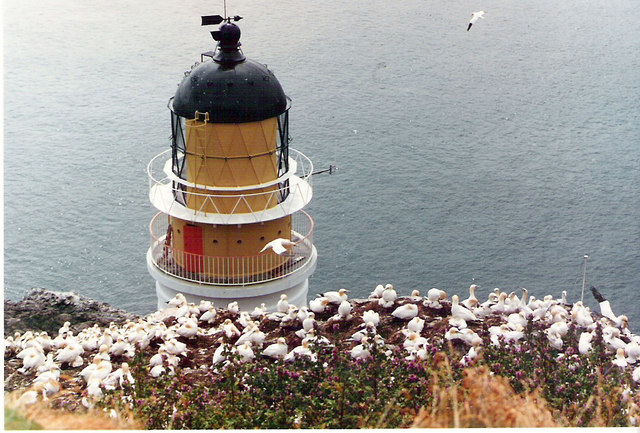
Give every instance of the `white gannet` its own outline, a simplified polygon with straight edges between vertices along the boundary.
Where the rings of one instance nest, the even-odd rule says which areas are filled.
[[[469,286],[469,292],[470,294],[468,298],[460,302],[460,304],[471,311],[479,306],[479,302],[475,295],[475,291],[477,287],[476,283]]]
[[[272,249],[274,253],[280,255],[284,255],[292,249],[295,243],[290,240],[282,238],[276,238],[268,243],[261,249],[260,254],[268,249]]]
[[[611,320],[618,328],[625,327],[628,320],[627,316],[624,315],[618,316],[615,315],[612,310],[609,301],[593,286],[591,286],[591,290],[594,297],[599,303],[600,311],[603,316]]]
[[[234,314],[239,314],[240,309],[237,301],[233,301],[227,305],[227,311],[228,311]]]
[[[82,354],[84,350],[80,344],[76,342],[72,342],[67,344],[56,352],[55,359],[62,364],[73,364],[77,362],[76,358]]]
[[[640,344],[636,341],[632,341],[627,343],[625,347],[625,351],[627,362],[630,364],[635,364],[640,358]]]
[[[182,293],[178,293],[170,300],[166,302],[169,307],[173,307],[178,308],[188,303],[185,297]]]
[[[452,295],[451,315],[453,318],[460,319],[467,321],[476,321],[479,319],[471,311],[459,304],[459,299],[457,295]]]
[[[249,341],[244,342],[244,343],[237,347],[237,352],[241,357],[243,362],[244,361],[249,361],[255,358],[255,355],[253,351],[251,342]]]
[[[225,341],[221,337],[217,341],[219,345],[214,352],[212,359],[212,365],[216,365],[226,359],[227,353],[233,353],[231,346],[224,342]]]
[[[309,339],[303,339],[300,346],[295,347],[284,357],[284,361],[293,361],[297,357],[307,357],[313,361],[317,361],[317,356],[313,353],[309,347]]]
[[[340,305],[343,301],[348,300],[348,290],[347,290],[343,288],[336,291],[331,291],[321,294],[321,296],[329,300],[329,302],[336,305]]]
[[[103,381],[103,385],[107,390],[111,390],[116,389],[116,384],[122,389],[125,382],[130,385],[134,385],[135,381],[130,371],[130,369],[127,363],[123,362],[120,368],[117,369],[108,375]]]
[[[17,358],[21,358],[23,362],[23,365],[20,371],[25,372],[34,369],[36,369],[40,366],[46,361],[46,357],[44,353],[40,349],[36,347],[31,346],[24,349],[19,353],[18,352]]]
[[[459,329],[459,330],[463,329],[466,329],[468,326],[465,320],[461,318],[449,317],[448,322],[451,327],[455,327]]]
[[[309,309],[315,313],[317,314],[321,313],[325,311],[326,307],[330,302],[327,298],[323,297],[319,297],[309,301]]]
[[[515,326],[518,324],[524,328],[525,327],[526,327],[528,322],[526,318],[522,312],[517,312],[519,313],[511,313],[507,318],[507,324],[511,329],[515,329]]]
[[[363,336],[360,344],[355,346],[350,350],[350,354],[352,358],[357,359],[363,359],[369,357],[370,355],[368,340],[368,336]]]
[[[427,300],[423,301],[423,305],[430,308],[438,309],[443,308],[439,301],[446,299],[446,292],[443,290],[435,288],[431,288],[427,293]]]
[[[615,359],[611,362],[615,365],[622,369],[625,369],[628,365],[628,363],[625,357],[625,351],[623,348],[619,348],[618,350],[617,348]]]
[[[380,284],[378,284],[368,297],[369,300],[373,300],[381,298],[384,290],[384,286]]]
[[[206,311],[202,313],[199,319],[200,322],[213,323],[215,320],[217,313],[215,307],[211,306]]]
[[[254,318],[258,318],[264,316],[266,313],[267,309],[265,304],[261,302],[261,306],[259,307],[256,306],[252,312],[251,311],[250,316]]]
[[[425,322],[424,319],[420,318],[421,317],[416,316],[407,323],[406,327],[409,331],[419,333],[421,333],[424,327]]]
[[[380,305],[384,308],[389,308],[393,306],[397,298],[397,293],[391,284],[387,284],[385,288],[382,293],[382,297],[378,301],[379,305]]]
[[[366,326],[367,323],[372,323],[374,327],[377,327],[380,321],[380,317],[378,312],[371,310],[365,310],[362,315],[362,318],[363,322],[362,326]]]
[[[302,326],[305,332],[307,332],[312,329],[314,328],[315,322],[315,313],[311,312],[309,312],[302,322]]]
[[[591,349],[592,348],[591,341],[593,337],[593,333],[591,332],[582,332],[580,335],[578,345],[578,349],[579,353],[583,355],[587,355]]]
[[[269,357],[278,359],[279,358],[283,358],[287,355],[288,351],[288,347],[286,341],[283,337],[279,337],[276,342],[268,346],[263,350],[262,354]]]
[[[414,318],[418,315],[418,308],[415,304],[410,303],[397,307],[391,314],[392,316],[397,318],[401,320],[410,320]]]
[[[172,355],[187,356],[187,348],[186,344],[179,341],[174,338],[171,338],[160,345],[160,348],[165,348],[166,352]]]
[[[416,302],[422,300],[422,298],[420,294],[420,291],[416,289],[413,289],[410,296],[411,300],[412,300]]]
[[[280,297],[279,301],[277,303],[277,311],[281,313],[287,313],[289,309],[289,305],[287,299],[287,295],[285,294],[281,294]]]
[[[231,320],[231,319],[226,318],[221,327],[223,332],[228,339],[239,336],[242,334],[239,330]]]
[[[477,347],[472,345],[466,355],[464,355],[460,361],[460,364],[465,367],[467,367],[477,358],[478,352],[475,348]]]
[[[199,329],[198,324],[196,319],[192,317],[184,318],[184,320],[180,321],[181,325],[176,329],[176,333],[185,338],[189,338],[193,337],[198,333]]]
[[[476,12],[472,12],[472,17],[469,22],[468,24],[467,31],[469,31],[473,24],[479,19],[484,19],[484,16],[482,16],[486,13],[483,11],[478,11]]]

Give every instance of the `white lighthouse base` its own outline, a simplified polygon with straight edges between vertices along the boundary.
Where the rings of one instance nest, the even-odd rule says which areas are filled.
[[[229,302],[237,301],[241,310],[250,312],[255,308],[265,304],[268,312],[276,311],[278,302],[282,294],[286,294],[288,303],[300,307],[307,305],[308,285],[308,279],[315,269],[317,260],[317,250],[312,246],[312,253],[307,263],[293,273],[278,279],[259,284],[240,286],[200,284],[184,280],[164,272],[155,265],[152,259],[150,248],[147,254],[147,267],[150,273],[156,281],[157,306],[159,310],[165,309],[168,301],[178,293],[182,293],[189,302],[197,304],[202,300],[211,300],[216,308],[225,308]]]

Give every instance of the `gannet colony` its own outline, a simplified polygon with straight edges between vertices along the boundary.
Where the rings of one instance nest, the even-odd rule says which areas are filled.
[[[314,345],[333,345],[337,334],[342,337],[351,358],[367,360],[374,344],[389,356],[400,354],[408,360],[425,359],[431,348],[449,341],[460,355],[459,362],[465,366],[471,364],[487,345],[519,345],[534,323],[537,334],[544,333],[551,347],[564,357],[565,337],[569,330],[580,337],[574,352],[587,355],[598,338],[611,358],[611,367],[629,371],[636,387],[640,387],[640,337],[629,330],[627,317],[613,313],[608,301],[592,287],[593,294],[599,302],[600,312],[593,312],[581,302],[570,303],[564,291],[558,299],[549,294],[538,300],[524,289],[520,295],[495,289],[484,302],[475,297],[476,285],[470,285],[468,296],[450,295],[435,287],[422,294],[415,289],[409,296],[399,296],[391,284],[377,286],[367,299],[349,299],[347,290],[325,292],[311,300],[308,307],[296,308],[283,294],[274,313],[262,308],[241,312],[236,301],[220,307],[204,300],[198,305],[190,303],[180,293],[168,302],[167,308],[144,317],[105,327],[95,325],[74,333],[68,321],[54,335],[34,331],[18,332],[5,338],[5,390],[24,389],[19,402],[25,406],[41,400],[63,399],[91,408],[108,390],[121,389],[125,383],[136,387],[128,365],[137,352],[144,352],[149,378],[175,374],[178,369],[197,380],[199,371],[221,372],[229,362],[229,354],[237,354],[245,363],[261,356],[285,363],[301,356],[315,360]]]

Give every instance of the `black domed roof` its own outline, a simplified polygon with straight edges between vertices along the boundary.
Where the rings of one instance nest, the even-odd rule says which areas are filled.
[[[239,30],[234,29],[235,25],[228,24],[222,27],[222,40],[217,54],[213,60],[202,63],[192,70],[180,84],[173,100],[173,111],[180,116],[191,119],[195,118],[195,113],[209,113],[209,121],[217,123],[239,123],[263,120],[283,113],[287,106],[286,96],[280,84],[273,73],[264,65],[246,58],[238,48]]]

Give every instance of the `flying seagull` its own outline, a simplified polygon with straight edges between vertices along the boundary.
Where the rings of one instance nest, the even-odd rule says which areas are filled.
[[[287,239],[282,238],[278,238],[270,242],[265,245],[260,252],[261,253],[270,248],[278,255],[283,255],[290,249],[295,245],[295,243]]]
[[[484,19],[483,15],[486,13],[483,11],[477,11],[479,12],[474,12],[472,13],[472,17],[469,22],[468,26],[467,31],[469,31],[473,24],[480,18]]]

